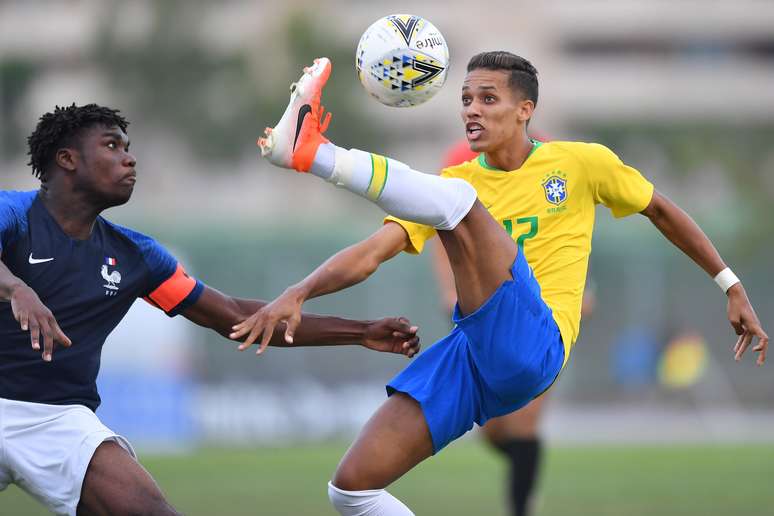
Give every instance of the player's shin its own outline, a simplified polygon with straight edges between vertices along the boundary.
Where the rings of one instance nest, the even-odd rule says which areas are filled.
[[[376,204],[389,214],[399,218],[432,226],[442,230],[451,230],[464,218],[477,198],[476,190],[463,179],[441,177],[416,171],[401,162],[383,156],[354,149],[347,150],[325,142],[319,147],[310,172],[334,184],[368,199]]]
[[[348,491],[340,489],[329,482],[328,487],[329,499],[338,512],[343,516],[414,516],[414,513],[401,502],[383,489],[360,491]]]

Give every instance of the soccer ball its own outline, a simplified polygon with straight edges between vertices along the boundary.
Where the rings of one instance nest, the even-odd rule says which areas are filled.
[[[359,42],[356,53],[356,69],[359,80],[369,94],[385,105],[395,107],[408,107],[424,103],[438,92],[446,80],[449,55],[447,44],[442,34],[432,23],[419,16],[404,14],[396,14],[383,17],[372,24],[364,33]]]

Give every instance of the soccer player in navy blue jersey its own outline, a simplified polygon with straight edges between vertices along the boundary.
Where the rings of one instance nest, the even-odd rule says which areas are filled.
[[[135,158],[130,154],[126,120],[115,110],[93,104],[81,106],[72,105],[43,115],[28,141],[32,171],[42,182],[38,192],[0,191],[0,452],[0,491],[13,482],[58,514],[176,514],[152,478],[137,461],[129,442],[103,425],[93,413],[101,402],[95,385],[103,342],[139,297],[173,316],[179,314],[228,338],[236,325],[266,303],[227,296],[191,277],[166,249],[149,237],[105,220],[101,215],[103,210],[129,202],[136,181]],[[406,319],[389,318],[368,322],[304,314],[292,344],[286,342],[280,329],[271,344],[285,346],[361,344],[371,349],[413,356],[419,348],[416,330]]]

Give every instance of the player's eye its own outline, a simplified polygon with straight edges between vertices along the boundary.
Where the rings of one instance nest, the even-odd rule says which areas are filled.
[[[465,106],[469,105],[471,102],[471,98],[467,96],[463,96],[462,99],[462,104]]]
[[[111,149],[112,150],[117,148],[117,146],[115,142],[113,141],[111,141],[107,143],[107,147]]]
[[[496,99],[497,98],[491,95],[486,95],[484,101],[487,103],[491,103],[495,102]]]

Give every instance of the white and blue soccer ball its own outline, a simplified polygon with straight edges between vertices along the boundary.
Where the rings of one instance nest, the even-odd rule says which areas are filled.
[[[359,42],[356,53],[356,70],[360,81],[368,93],[383,104],[393,107],[406,107],[419,105],[427,101],[439,91],[446,80],[449,57],[448,46],[442,34],[434,25],[422,17],[408,14],[394,14],[382,18],[373,23],[364,33]]]

